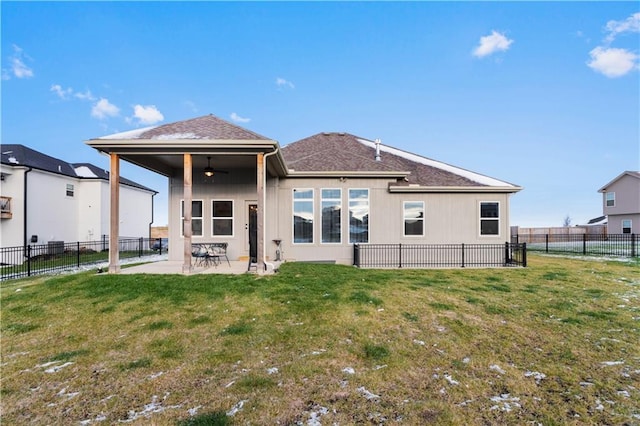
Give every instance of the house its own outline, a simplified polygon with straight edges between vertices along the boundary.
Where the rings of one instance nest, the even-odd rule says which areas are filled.
[[[640,234],[640,172],[636,171],[625,171],[597,191],[603,194],[603,215],[607,215],[607,232],[610,234]]]
[[[100,240],[101,236],[109,234],[109,173],[91,164],[84,163],[72,164],[18,144],[2,144],[0,153],[1,189],[0,204],[2,208],[0,223],[0,243],[3,247],[24,246],[28,244],[46,244],[51,241],[63,241],[67,242]],[[152,198],[158,192],[126,179],[122,179],[120,190],[123,207],[120,212],[121,223],[120,228],[122,236],[135,237],[147,236],[152,218]]]
[[[227,242],[229,258],[250,260],[268,266],[273,260],[326,261],[348,264],[353,262],[353,243],[503,243],[509,240],[509,196],[520,190],[519,186],[394,148],[385,144],[346,133],[320,133],[282,147],[276,141],[213,116],[209,115],[173,123],[150,127],[89,140],[87,144],[111,156],[112,179],[116,177],[120,158],[169,177],[169,259],[183,261],[183,272],[191,271],[191,245],[198,242]],[[110,272],[118,272],[118,258],[110,259]],[[112,193],[112,202],[117,203],[117,195]]]

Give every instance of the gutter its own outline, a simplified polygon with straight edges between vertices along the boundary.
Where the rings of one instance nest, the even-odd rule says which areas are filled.
[[[409,185],[389,185],[388,190],[391,193],[515,193],[520,191],[524,188],[517,186],[426,186],[411,184]]]
[[[267,204],[266,200],[267,166],[267,158],[272,155],[276,154],[279,150],[279,146],[276,146],[275,150],[271,152],[264,155],[264,171],[263,194],[263,212],[262,216],[263,224],[262,228],[263,234],[263,262],[265,270],[268,270],[269,265],[271,268],[271,270],[275,270],[275,266],[272,262],[267,262],[266,255],[266,204]]]
[[[27,188],[28,184],[27,174],[33,170],[31,167],[27,167],[25,171],[23,176],[24,180],[23,191],[23,246],[26,251],[27,243],[27,229],[28,205],[27,198],[28,192]],[[26,252],[25,255],[26,258]]]

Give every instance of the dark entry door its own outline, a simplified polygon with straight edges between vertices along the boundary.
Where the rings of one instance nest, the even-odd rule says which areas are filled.
[[[257,204],[248,204],[248,229],[249,251],[250,261],[253,263],[257,262]]]

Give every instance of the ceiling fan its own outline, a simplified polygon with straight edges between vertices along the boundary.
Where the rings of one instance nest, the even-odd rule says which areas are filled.
[[[204,168],[204,172],[205,176],[210,177],[211,177],[216,173],[228,174],[228,171],[221,170],[215,169],[211,167],[210,162],[211,157],[209,156],[207,157],[208,163],[207,167]]]

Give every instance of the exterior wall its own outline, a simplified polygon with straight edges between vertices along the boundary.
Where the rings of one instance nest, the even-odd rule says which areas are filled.
[[[622,234],[622,220],[632,220],[632,233],[636,234],[640,234],[640,179],[628,175],[624,175],[614,182],[607,188],[603,192],[603,214],[608,215],[607,232],[611,234]],[[610,207],[606,206],[606,192],[615,192],[615,205]]]
[[[108,228],[104,230],[101,226],[101,218],[104,212],[102,201],[102,195],[104,182],[96,180],[89,180],[80,182],[77,192],[79,201],[78,208],[77,241],[91,241],[100,239],[103,234],[108,233]],[[106,210],[107,218],[109,213],[108,208],[108,200]]]
[[[23,186],[25,169],[16,167],[7,167],[1,164],[0,169],[5,178],[0,185],[0,193],[2,196],[11,197],[11,208],[12,218],[0,219],[0,246],[5,247],[22,246],[24,238],[24,197]]]
[[[122,237],[149,237],[150,227],[153,215],[152,210],[152,202],[153,194],[140,189],[121,185],[120,190],[120,210],[119,208],[120,220],[119,235]],[[109,186],[104,182],[105,192],[109,194]],[[108,210],[109,203],[105,206]],[[105,217],[109,218],[109,212]]]
[[[607,230],[609,234],[623,234],[622,224],[623,220],[632,220],[632,225],[631,234],[640,234],[640,214],[622,214],[620,215],[613,215],[608,217]]]
[[[192,178],[192,200],[203,200],[203,236],[192,236],[192,243],[207,242],[228,242],[228,259],[248,259],[249,252],[248,241],[248,218],[247,203],[257,203],[256,169],[236,169],[227,174],[217,174],[212,178],[207,178],[199,174],[194,174]],[[183,242],[181,216],[181,202],[183,198],[183,178],[181,175],[169,178],[169,260],[183,260]],[[233,200],[233,236],[212,236],[212,200]]]

